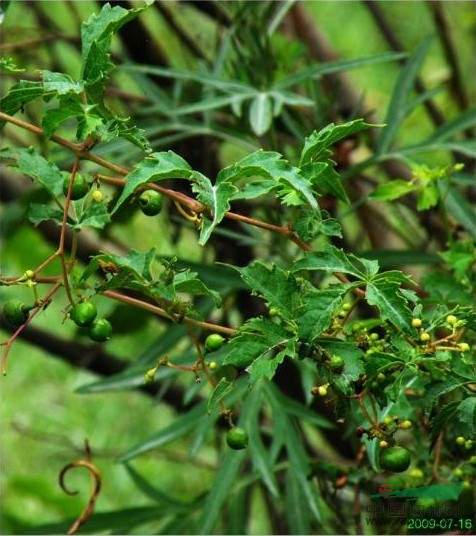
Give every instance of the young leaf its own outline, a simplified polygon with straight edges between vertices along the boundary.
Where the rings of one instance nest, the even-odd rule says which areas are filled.
[[[77,202],[77,214],[78,222],[74,226],[75,229],[81,229],[86,227],[90,227],[98,229],[102,229],[106,224],[110,222],[110,216],[108,212],[106,201],[96,202],[93,201],[89,203],[80,205]]]
[[[415,184],[405,180],[396,179],[379,185],[376,188],[369,197],[369,198],[373,200],[384,201],[389,201],[397,199],[415,190],[416,186]]]
[[[213,412],[223,398],[233,390],[233,383],[229,381],[223,376],[215,387],[207,405],[207,413],[209,414]]]
[[[128,10],[118,6],[111,8],[110,4],[105,4],[98,15],[92,15],[88,21],[83,23],[81,29],[82,53],[82,67],[81,76],[85,84],[89,102],[102,104],[103,89],[112,65],[109,61],[109,52],[112,36],[125,24],[137,16],[151,4],[147,4],[138,8]]]

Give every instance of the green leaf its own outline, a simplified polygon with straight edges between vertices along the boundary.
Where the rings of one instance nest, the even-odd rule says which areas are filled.
[[[286,472],[285,488],[286,492],[284,504],[286,513],[286,518],[289,524],[290,534],[312,534],[309,516],[309,512],[307,508],[303,508],[303,504],[307,501],[300,483],[296,477],[293,467]]]
[[[440,408],[433,418],[431,422],[431,443],[430,449],[431,451],[441,431],[448,421],[453,420],[455,415],[457,412],[461,402],[453,401],[448,404],[442,408]]]
[[[259,355],[248,368],[247,371],[249,374],[251,388],[260,380],[265,379],[271,380],[274,376],[279,365],[281,364],[285,357],[289,357],[294,358],[296,350],[296,342],[295,338],[290,340],[284,341],[279,345],[284,347],[275,356],[271,357],[265,354]]]
[[[101,265],[113,265],[115,270],[118,270],[120,275],[125,276],[129,276],[133,279],[136,279],[148,281],[152,281],[151,268],[151,264],[155,257],[155,248],[152,248],[148,253],[141,253],[133,250],[129,251],[127,255],[107,254],[98,255],[92,258],[88,266],[81,276],[81,281],[85,281],[99,269]]]
[[[109,52],[112,36],[125,24],[137,16],[151,4],[147,4],[138,8],[128,10],[118,6],[111,8],[110,4],[105,4],[98,15],[93,14],[87,22],[83,22],[81,29],[82,53],[82,67],[81,76],[85,84],[89,102],[102,104],[103,90],[108,73],[112,66],[109,60]]]
[[[213,392],[209,400],[208,399],[207,410],[208,414],[212,413],[215,408],[216,408],[223,398],[227,396],[233,389],[233,382],[228,381],[225,377],[222,377],[218,383],[213,390]]]
[[[86,227],[90,227],[98,229],[102,229],[111,219],[107,209],[107,201],[103,201],[97,202],[93,201],[91,202],[82,204],[81,208],[78,207],[78,203],[76,203],[78,221],[73,228],[77,229],[81,229]]]
[[[268,354],[273,353],[281,347],[286,348],[289,341],[294,337],[282,327],[267,319],[261,318],[252,318],[239,328],[236,335],[230,339],[230,351],[224,359],[222,364],[230,364],[240,368],[247,368],[255,359],[262,358],[266,358]]]
[[[63,220],[63,211],[55,207],[49,205],[36,203],[30,203],[28,207],[28,218],[32,223],[36,225],[44,221],[51,220],[55,222],[59,225],[61,225]],[[72,223],[69,218],[69,223]]]
[[[476,397],[472,396],[467,398],[461,402],[457,410],[458,417],[457,419],[469,433],[469,437],[476,439]]]
[[[444,199],[444,203],[451,216],[464,227],[476,242],[476,212],[473,205],[468,202],[467,198],[454,188],[451,188]]]
[[[333,144],[351,135],[369,128],[379,126],[366,123],[362,118],[339,125],[332,123],[329,124],[319,132],[315,131],[306,139],[301,155],[300,164],[301,167],[310,163],[328,160],[332,153],[330,149]]]
[[[451,120],[444,123],[436,129],[430,137],[426,139],[424,143],[432,144],[438,142],[446,141],[454,135],[464,130],[475,126],[476,122],[476,106],[464,111]]]
[[[42,126],[47,137],[50,137],[58,127],[62,123],[72,118],[82,117],[85,113],[85,112],[78,96],[74,95],[67,95],[66,97],[60,98],[60,107],[47,110],[43,116],[42,121]]]
[[[264,92],[260,92],[252,101],[249,111],[249,120],[252,130],[257,136],[261,136],[267,132],[271,126],[273,114],[272,109],[272,102],[268,93]]]
[[[354,383],[365,373],[363,361],[364,355],[363,351],[356,347],[355,345],[336,340],[329,340],[321,339],[318,345],[330,354],[340,356],[344,361],[344,368],[339,373],[332,376],[332,385],[344,395],[350,395],[356,392]]]
[[[315,411],[292,398],[285,395],[280,391],[276,389],[277,390],[273,390],[273,396],[278,403],[280,404],[284,412],[291,417],[295,417],[300,421],[309,423],[323,429],[331,429],[335,428],[334,423]]]
[[[214,301],[217,308],[221,303],[221,298],[219,293],[210,289],[197,277],[197,273],[193,272],[188,269],[184,269],[176,273],[173,280],[173,285],[175,292],[184,292],[193,295],[206,295],[211,297]]]
[[[372,282],[367,285],[366,294],[366,299],[369,304],[378,307],[381,315],[382,319],[391,323],[403,331],[408,332],[410,329],[412,317],[412,313],[408,307],[405,299],[399,291],[399,285],[392,282],[378,281],[377,284]]]
[[[303,302],[296,315],[296,321],[298,325],[298,336],[300,339],[312,342],[324,332],[329,326],[334,314],[341,304],[343,296],[348,290],[348,285],[341,285],[335,287],[322,290],[314,290],[305,294],[302,301]]]
[[[318,212],[318,206],[309,182],[301,173],[299,169],[290,165],[288,161],[284,160],[281,154],[275,152],[259,150],[247,156],[234,164],[223,169],[217,176],[217,182],[234,182],[240,179],[251,179],[259,185],[258,178],[265,183],[262,191],[256,190],[254,196],[262,195],[273,190],[279,197],[283,198],[283,203],[291,205],[307,204]]]
[[[114,214],[131,194],[140,186],[150,182],[155,182],[169,178],[179,178],[190,179],[193,175],[193,171],[187,162],[181,157],[172,151],[153,153],[137,164],[137,165],[125,178],[126,184],[111,213]]]
[[[0,151],[0,159],[11,159],[15,162],[15,166],[17,170],[40,184],[54,197],[62,196],[63,188],[63,174],[56,165],[50,162],[41,156],[32,148],[6,148]]]
[[[298,284],[294,275],[274,265],[270,268],[257,261],[252,264],[244,268],[236,268],[253,293],[262,296],[271,307],[276,307],[284,318],[288,318],[292,319],[299,303],[299,295],[300,289]]]
[[[388,152],[395,138],[397,132],[408,111],[405,104],[412,91],[416,79],[421,69],[425,57],[429,49],[431,43],[431,39],[427,37],[420,45],[400,73],[393,90],[392,96],[389,104],[385,120],[386,128],[381,132],[376,151],[377,155],[382,155]]]
[[[176,440],[192,432],[203,419],[211,417],[206,417],[206,403],[204,402],[199,404],[185,414],[174,418],[172,423],[164,428],[158,433],[137,445],[118,458],[120,462],[126,462],[145,453],[158,448]]]
[[[360,280],[365,280],[375,275],[378,271],[378,265],[377,261],[359,258],[351,254],[345,254],[342,250],[328,244],[323,251],[309,253],[303,258],[299,260],[293,265],[292,272],[297,272],[303,270],[317,270],[331,272],[347,273],[353,275]]]
[[[40,97],[44,96],[44,90],[42,82],[25,81],[21,81],[12,87],[5,97],[0,100],[0,108],[3,113],[10,115],[14,115],[28,103]],[[6,122],[0,119],[0,129],[3,128]]]
[[[59,95],[64,95],[71,93],[81,94],[84,90],[82,81],[76,82],[69,76],[65,74],[46,70],[41,71],[45,93],[53,93]]]
[[[436,183],[428,183],[423,186],[419,191],[417,197],[417,210],[421,211],[429,209],[437,205],[440,197],[440,194],[438,186]]]
[[[377,187],[372,193],[369,198],[373,200],[384,201],[389,201],[397,199],[407,194],[416,190],[417,186],[409,181],[396,179],[389,182],[383,183],[377,186]]]

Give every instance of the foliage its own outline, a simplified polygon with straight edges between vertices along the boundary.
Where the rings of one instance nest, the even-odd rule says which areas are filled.
[[[169,5],[151,4],[130,8],[106,4],[81,24],[80,74],[36,67],[39,78],[21,80],[11,85],[0,100],[2,129],[32,133],[34,142],[27,148],[12,135],[0,154],[9,175],[28,177],[35,186],[17,199],[5,218],[11,229],[25,221],[42,232],[54,225],[57,249],[34,265],[24,265],[20,274],[1,273],[2,299],[13,298],[30,312],[6,330],[2,360],[3,374],[21,374],[22,356],[14,350],[24,335],[46,348],[74,321],[77,325],[62,348],[72,355],[91,353],[88,368],[107,377],[80,386],[79,393],[112,395],[119,390],[140,390],[177,410],[168,423],[127,447],[118,457],[147,506],[130,499],[130,508],[94,512],[101,475],[94,462],[95,446],[86,446],[86,458],[64,466],[88,468],[96,483],[96,491],[71,530],[92,533],[248,533],[256,516],[264,518],[269,533],[361,533],[364,520],[361,510],[395,466],[403,475],[398,489],[462,481],[464,516],[470,518],[476,442],[476,316],[472,296],[476,295],[474,187],[473,183],[475,107],[457,110],[418,142],[400,141],[405,122],[424,105],[432,105],[439,88],[412,93],[433,42],[425,38],[413,53],[387,52],[350,60],[303,64],[300,50],[288,47],[281,21],[303,15],[303,6],[285,2],[217,3],[202,23],[222,32],[213,56],[195,47],[175,20],[175,31],[194,57],[194,69],[170,63],[162,66],[125,62],[116,68],[115,39],[155,9],[173,21]],[[353,69],[391,64],[402,61],[382,125],[355,104],[355,113],[332,107],[325,83]],[[180,498],[165,492],[134,466],[145,456],[179,443],[194,464],[203,452],[213,452],[213,474],[203,486]],[[114,338],[123,336],[117,346],[132,354],[134,334],[142,346],[149,319],[155,318],[161,330],[139,356],[118,362],[95,342],[114,349]],[[17,522],[17,531],[40,534],[67,530],[74,518],[55,524]],[[139,209],[143,191],[160,193],[160,208],[144,218]],[[3,58],[2,69],[13,76],[27,72],[16,58]],[[85,304],[98,304],[102,317],[82,319],[76,319]],[[61,305],[41,333],[32,330],[56,303]],[[88,184],[83,196],[73,196],[75,180]],[[197,15],[201,6],[193,3],[181,15]],[[395,453],[404,453],[404,460],[379,463]],[[26,111],[40,123],[17,118]],[[200,143],[206,158],[197,157],[195,143]],[[193,259],[192,240],[203,253]],[[186,233],[186,247],[181,250],[176,243]],[[132,95],[142,106],[126,107]],[[127,103],[111,98],[115,88]],[[12,318],[10,304],[1,319]],[[300,45],[312,48],[307,34]],[[436,162],[424,156],[435,151]]]

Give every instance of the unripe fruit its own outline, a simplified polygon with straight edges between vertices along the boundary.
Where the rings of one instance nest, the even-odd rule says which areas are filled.
[[[16,327],[23,325],[27,321],[29,317],[29,307],[20,300],[16,299],[11,299],[5,303],[3,308],[3,312],[7,321],[11,326]]]
[[[342,305],[342,309],[345,311],[349,311],[351,308],[351,304],[349,303],[345,303]]]
[[[458,445],[462,446],[464,445],[466,440],[465,439],[463,436],[458,436],[455,440],[455,441]]]
[[[460,351],[465,352],[469,351],[470,347],[468,343],[463,342],[458,344],[457,347]]]
[[[461,479],[464,475],[464,473],[462,469],[458,467],[453,472],[453,476],[456,478]]]
[[[402,472],[406,470],[409,466],[411,462],[411,455],[409,451],[405,448],[400,446],[394,446],[382,450],[380,454],[380,466],[384,469],[394,472]]]
[[[95,319],[97,315],[97,310],[95,306],[92,302],[87,301],[85,302],[81,302],[77,304],[71,309],[70,313],[70,317],[78,326],[82,327],[86,327],[91,325]]]
[[[371,333],[370,335],[370,339],[373,341],[375,341],[379,339],[379,337],[378,333]]]
[[[89,189],[90,185],[82,175],[76,174],[71,192],[71,200],[78,200],[85,196]],[[70,180],[70,176],[64,178],[63,185],[63,192],[66,197],[69,188]]]
[[[410,470],[408,474],[410,478],[421,480],[424,476],[424,472],[421,469],[417,468],[414,468]]]
[[[277,308],[273,307],[269,309],[269,316],[272,317],[277,316],[279,312]]]
[[[210,334],[205,340],[205,346],[206,350],[211,351],[215,351],[219,349],[224,344],[225,340],[221,335],[217,334]]]
[[[412,325],[414,328],[418,328],[421,327],[422,323],[422,320],[419,318],[413,318],[412,321]]]
[[[92,197],[93,201],[98,202],[102,201],[103,197],[103,195],[101,191],[97,189],[92,193]]]
[[[208,363],[208,368],[211,370],[216,370],[217,367],[217,363],[214,361],[212,361]]]
[[[472,465],[476,466],[476,455],[472,455],[474,456],[471,456],[469,461]]]
[[[319,386],[318,389],[318,394],[323,397],[325,397],[327,394],[327,388],[324,386]]]
[[[457,323],[457,317],[453,315],[448,315],[446,319],[446,321],[449,325],[453,325]]]
[[[430,339],[430,335],[427,333],[425,332],[420,335],[420,341],[424,342],[428,342]]]
[[[464,445],[465,447],[465,449],[470,450],[473,446],[473,441],[471,440],[466,440]]]
[[[155,378],[156,370],[157,372],[157,367],[155,367],[153,368],[148,370],[145,375],[144,378],[144,383],[146,383],[148,384],[153,382]]]
[[[160,213],[162,209],[163,203],[162,195],[158,192],[150,189],[145,191],[140,195],[139,200],[141,210],[145,215],[150,216],[154,216]]]
[[[227,433],[226,437],[226,441],[229,447],[235,450],[240,450],[246,448],[248,444],[249,438],[247,432],[243,428],[239,427],[232,427]]]
[[[24,272],[23,277],[28,280],[29,280],[33,279],[34,275],[34,271],[29,269]]]
[[[388,446],[388,442],[385,440],[381,440],[379,444],[380,447],[383,448],[387,448]]]
[[[110,339],[112,334],[112,327],[108,320],[102,318],[96,320],[89,326],[88,331],[88,336],[93,340],[97,342],[104,342]]]
[[[409,429],[413,426],[411,421],[409,420],[405,420],[399,424],[399,428],[404,430],[408,430]]]
[[[329,363],[331,368],[336,371],[342,370],[344,366],[344,361],[340,356],[334,355],[330,358],[330,359]]]

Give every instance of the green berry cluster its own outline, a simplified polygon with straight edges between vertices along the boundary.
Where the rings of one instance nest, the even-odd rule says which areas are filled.
[[[80,327],[87,328],[87,334],[94,342],[104,342],[110,339],[112,335],[112,327],[109,321],[103,318],[97,318],[97,310],[95,305],[89,301],[84,301],[74,305],[69,314],[70,318]]]

